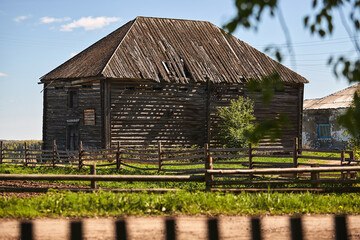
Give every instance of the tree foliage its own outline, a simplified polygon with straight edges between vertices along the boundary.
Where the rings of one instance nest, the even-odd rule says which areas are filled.
[[[337,56],[330,56],[328,62],[333,68],[334,75],[338,78],[344,78],[350,83],[360,82],[360,39],[358,35],[360,31],[360,0],[312,0],[312,7],[310,12],[303,17],[303,24],[310,34],[324,38],[331,35],[334,29],[334,14],[338,13],[343,27],[346,31],[353,44],[356,53],[358,57],[354,60],[350,60],[345,56],[341,55]],[[224,29],[231,33],[238,27],[251,28],[256,30],[261,23],[262,16],[267,13],[274,17],[278,17],[281,27],[284,32],[287,44],[287,50],[290,56],[293,56],[292,44],[290,34],[280,8],[279,0],[255,0],[251,1],[245,0],[235,0],[235,5],[237,10],[237,14],[229,23],[224,26]],[[340,125],[344,126],[348,131],[350,135],[356,139],[360,134],[359,120],[360,102],[358,95],[354,94],[354,106],[347,111],[345,115],[340,118]],[[270,51],[279,62],[283,60],[281,47],[275,46],[270,46],[266,49]],[[263,131],[272,132],[271,126],[261,130]]]
[[[254,126],[254,122],[255,118],[253,114],[254,112],[254,103],[251,99],[244,97],[239,97],[239,100],[232,100],[229,107],[218,108],[218,112],[221,122],[219,125],[219,130],[218,139],[224,146],[232,148],[242,148],[247,146],[248,142],[247,135],[246,133],[252,130]]]

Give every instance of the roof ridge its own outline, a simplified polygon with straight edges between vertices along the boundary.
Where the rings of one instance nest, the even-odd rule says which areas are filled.
[[[102,76],[105,69],[106,69],[109,64],[119,48],[121,44],[130,31],[134,25],[136,21],[139,17],[136,17],[136,18],[128,22],[128,23],[132,22],[131,26],[129,28],[126,32],[122,39],[121,40],[117,45],[117,46],[113,52],[109,59],[106,63],[105,65],[99,73],[100,73]]]
[[[139,19],[137,18],[142,19],[140,18],[149,19],[164,19],[171,20],[182,21],[201,22],[207,22],[212,24],[210,21],[202,20],[198,20],[186,19],[176,18],[160,17],[152,17],[142,16],[138,16],[134,19]],[[214,25],[217,26],[214,24],[212,25]]]
[[[328,97],[332,96],[345,91],[351,88],[354,88],[356,86],[357,88],[360,87],[360,83],[356,84],[355,84],[351,86],[348,86],[348,87],[338,91],[325,96],[321,98],[319,98],[319,100],[324,99]]]

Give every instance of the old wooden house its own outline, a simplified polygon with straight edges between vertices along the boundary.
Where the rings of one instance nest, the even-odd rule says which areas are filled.
[[[42,77],[41,81],[44,85],[43,134],[44,148],[50,148],[55,138],[59,149],[76,149],[80,139],[87,148],[99,148],[108,147],[120,141],[122,145],[150,145],[160,141],[166,145],[201,145],[214,140],[214,133],[218,121],[216,108],[229,105],[230,100],[248,94],[246,83],[250,78],[261,81],[262,77],[278,72],[285,85],[284,91],[277,92],[270,106],[265,106],[256,98],[255,114],[258,121],[266,117],[274,117],[281,112],[287,113],[291,121],[291,127],[284,131],[284,136],[276,144],[287,147],[292,146],[294,137],[301,138],[303,90],[306,79],[235,37],[225,33],[218,27],[206,21],[198,21],[143,17],[137,17],[116,30],[50,72]]]
[[[338,117],[346,112],[347,108],[351,107],[355,91],[360,91],[360,84],[356,84],[340,91],[334,93],[322,98],[304,100],[303,127],[303,145],[313,148],[326,149],[345,149],[350,138],[345,132],[345,129],[339,126],[338,121]]]

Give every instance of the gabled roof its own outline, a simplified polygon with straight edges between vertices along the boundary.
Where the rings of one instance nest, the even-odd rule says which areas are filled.
[[[322,98],[305,100],[303,104],[303,108],[304,110],[317,109],[334,109],[347,108],[351,106],[353,99],[353,98],[355,91],[360,90],[360,84],[356,84],[347,88]]]
[[[104,78],[129,79],[149,79],[149,80],[181,83],[198,82],[205,82],[208,77],[213,83],[237,83],[253,79],[260,79],[277,71],[284,82],[297,83],[308,83],[306,79],[235,37],[226,33],[218,27],[206,21],[199,21],[146,17],[139,17],[129,22],[42,77],[41,81],[61,79],[68,79],[91,78],[95,77]]]

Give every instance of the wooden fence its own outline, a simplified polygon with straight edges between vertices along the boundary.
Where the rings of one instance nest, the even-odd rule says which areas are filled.
[[[267,191],[271,190],[280,191],[304,191],[327,192],[360,192],[360,187],[357,186],[360,184],[360,179],[356,178],[351,178],[349,173],[355,173],[356,177],[360,170],[360,166],[319,167],[309,168],[256,169],[216,170],[212,169],[211,161],[206,163],[208,167],[205,172],[205,175],[113,175],[95,175],[96,171],[93,172],[94,175],[43,175],[31,174],[27,175],[19,174],[0,174],[0,180],[12,180],[51,181],[57,180],[66,181],[90,181],[91,185],[91,189],[76,189],[76,191],[95,190],[97,187],[96,182],[103,181],[129,182],[137,181],[150,182],[205,182],[206,190],[211,191],[240,191]],[[0,191],[15,191],[19,192],[32,191],[36,191],[43,192],[48,189],[7,188],[0,187]],[[326,172],[340,172],[345,176],[341,179],[333,178],[320,178],[320,174]],[[311,179],[294,177],[302,173],[311,173]],[[146,189],[146,191],[161,192],[172,191],[175,189]],[[278,178],[283,174],[291,174],[288,178],[282,177]],[[269,178],[266,176],[276,176],[276,178]],[[287,185],[293,185],[296,184],[296,187],[290,187]],[[303,185],[301,188],[297,185]],[[74,190],[72,189],[63,189],[66,190]],[[336,186],[328,186],[331,184]]]
[[[349,235],[347,225],[347,216],[334,216],[334,226],[335,240],[345,240],[349,239]],[[305,235],[301,217],[290,217],[290,224],[291,240],[303,240]],[[207,218],[207,239],[212,240],[217,240],[222,239],[221,233],[219,230],[219,222],[217,218]],[[128,240],[127,220],[125,218],[114,221],[115,229],[115,239]],[[164,223],[165,227],[165,240],[173,240],[177,239],[176,219],[172,218],[167,218]],[[83,229],[83,225],[81,221],[71,221],[69,225],[70,231],[70,240],[78,240],[83,239],[84,234]],[[263,239],[263,232],[261,224],[261,219],[254,216],[251,220],[251,240],[259,240]],[[25,221],[20,223],[20,239],[25,240],[33,240],[34,236],[33,223],[30,221]]]
[[[164,149],[160,143],[156,146],[148,148],[122,148],[119,142],[115,148],[107,149],[84,149],[81,142],[78,151],[64,151],[58,150],[54,140],[53,150],[45,150],[29,149],[25,143],[23,149],[19,150],[7,149],[4,143],[0,141],[0,164],[21,164],[25,166],[45,166],[49,167],[62,166],[77,166],[80,170],[85,166],[97,165],[97,167],[106,166],[113,166],[120,170],[123,167],[131,168],[143,171],[160,171],[175,174],[204,174],[207,167],[206,162],[210,158],[212,159],[213,169],[229,169],[246,168],[250,169],[259,168],[284,168],[304,166],[310,166],[315,163],[322,167],[349,165],[357,164],[359,161],[355,159],[353,151],[335,150],[299,149],[297,139],[294,139],[294,146],[292,149],[276,148],[253,148],[250,144],[248,148],[213,148],[206,144],[203,148],[187,149]],[[338,156],[314,156],[308,155],[308,152],[334,154]]]

